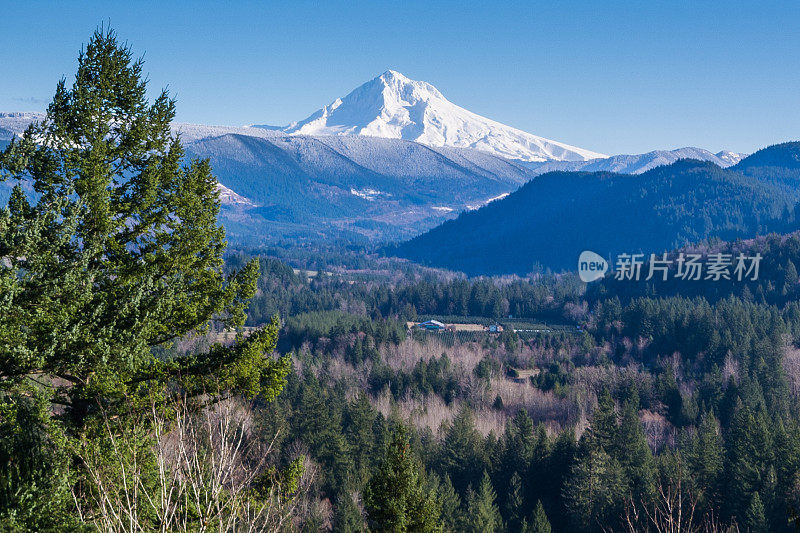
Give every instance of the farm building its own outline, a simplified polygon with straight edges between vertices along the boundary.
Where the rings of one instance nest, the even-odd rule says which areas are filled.
[[[488,326],[487,326],[486,330],[492,333],[498,333],[503,331],[504,327],[500,324],[495,323]]]
[[[416,324],[416,328],[423,329],[431,331],[441,331],[445,330],[447,326],[443,323],[436,320],[430,320]]]

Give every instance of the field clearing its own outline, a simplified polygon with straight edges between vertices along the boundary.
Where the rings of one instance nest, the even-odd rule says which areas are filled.
[[[456,332],[457,331],[485,331],[485,327],[481,324],[476,324],[465,323],[461,324],[452,324]]]
[[[518,380],[527,380],[539,374],[541,370],[537,368],[529,369],[525,369],[511,368],[514,375],[513,379]]]
[[[237,331],[231,330],[223,330],[225,331],[218,332],[211,334],[211,343],[227,344],[235,341],[237,335]],[[259,329],[258,327],[244,326],[242,328],[242,332],[245,337],[249,336],[254,330]]]

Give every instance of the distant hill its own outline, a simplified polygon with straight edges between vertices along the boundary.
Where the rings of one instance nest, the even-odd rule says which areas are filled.
[[[595,172],[602,171],[629,174],[640,174],[656,167],[671,164],[681,159],[693,159],[712,162],[723,168],[736,164],[745,157],[745,154],[725,151],[714,153],[704,149],[692,147],[686,147],[673,150],[657,150],[641,154],[626,155],[617,155],[606,158],[583,161],[552,161],[529,164],[536,175],[554,171],[582,171]]]
[[[774,167],[783,169],[800,170],[800,142],[788,142],[771,146],[760,150],[741,160],[733,169],[742,171],[759,167]]]
[[[407,238],[435,226],[462,211],[513,191],[532,177],[530,170],[522,165],[481,151],[427,146],[409,141],[352,136],[336,137],[282,136],[263,138],[234,134],[228,134],[186,143],[187,156],[210,159],[215,175],[224,187],[237,195],[239,202],[226,202],[221,217],[231,238],[242,243],[260,243],[276,238],[294,238],[315,239],[330,237],[389,239]]]
[[[592,250],[606,257],[628,252],[661,252],[714,237],[725,240],[751,237],[772,231],[787,232],[796,228],[795,206],[800,198],[800,173],[796,168],[797,143],[787,143],[757,152],[730,169],[723,169],[712,163],[693,160],[681,160],[671,165],[658,167],[638,175],[626,175],[603,172],[553,172],[539,176],[515,192],[476,211],[466,213],[396,247],[391,252],[424,264],[458,270],[473,274],[529,273],[536,264],[556,270],[575,269],[578,255],[584,250]]]

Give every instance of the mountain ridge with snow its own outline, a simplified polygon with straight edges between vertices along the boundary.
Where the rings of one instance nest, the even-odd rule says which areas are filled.
[[[505,158],[531,162],[558,161],[582,161],[607,157],[602,154],[528,133],[476,114],[452,103],[435,87],[427,82],[413,80],[394,70],[388,70],[379,76],[363,84],[345,96],[320,109],[305,119],[282,128],[282,132],[294,135],[333,136],[355,135],[409,140],[427,145],[482,150]],[[262,128],[275,131],[275,127],[254,125],[253,128]]]
[[[592,172],[603,171],[627,174],[641,174],[656,167],[671,164],[681,159],[693,159],[711,162],[723,168],[733,166],[743,159],[747,154],[725,151],[714,153],[704,149],[693,147],[685,147],[672,150],[656,150],[641,154],[625,154],[617,155],[606,158],[575,162],[571,161],[553,161],[529,165],[535,175],[539,175],[553,171],[585,171]]]

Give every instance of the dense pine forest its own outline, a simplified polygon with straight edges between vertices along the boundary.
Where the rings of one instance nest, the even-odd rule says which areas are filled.
[[[81,53],[74,84],[59,83],[45,120],[8,145],[0,157],[1,178],[16,186],[0,217],[0,531],[416,531],[521,532],[582,531],[795,531],[800,519],[800,233],[771,234],[750,240],[704,242],[675,252],[761,253],[759,279],[744,281],[619,281],[609,278],[587,285],[574,274],[555,274],[538,269],[523,276],[478,277],[422,267],[360,248],[334,245],[275,249],[227,249],[213,171],[207,161],[187,159],[179,140],[168,133],[176,105],[165,91],[149,104],[141,63],[110,31],[99,30]],[[760,196],[745,188],[730,199],[739,206],[727,227],[732,238],[751,225],[794,220],[793,178],[782,171],[794,147],[761,153],[740,163],[736,180],[757,167]],[[744,186],[722,170],[702,167],[712,183],[695,197]],[[698,174],[696,162],[683,162],[683,189]],[[427,331],[414,325],[432,318],[449,327]],[[652,174],[665,187],[667,169]],[[688,225],[683,234],[705,238]]]

